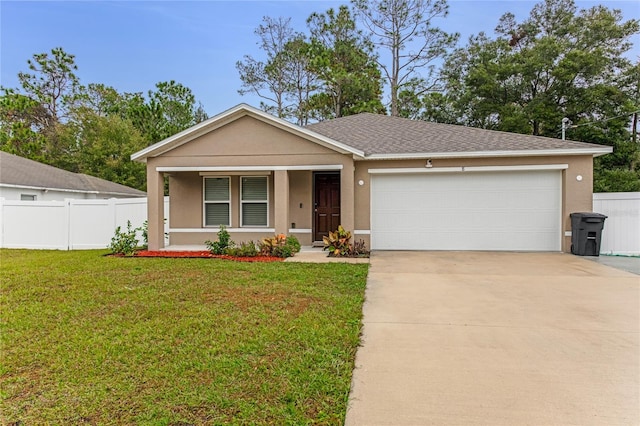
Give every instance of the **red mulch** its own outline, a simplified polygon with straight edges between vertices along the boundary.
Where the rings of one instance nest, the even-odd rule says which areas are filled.
[[[238,257],[226,255],[215,255],[208,251],[137,251],[134,256],[137,257],[151,257],[174,258],[213,258],[238,261],[241,262],[274,262],[283,261],[283,258],[267,256],[243,257]]]

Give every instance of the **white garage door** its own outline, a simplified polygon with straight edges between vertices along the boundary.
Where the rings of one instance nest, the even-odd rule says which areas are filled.
[[[538,171],[471,172],[453,173],[389,174],[371,175],[371,248],[381,250],[486,250],[559,251],[561,242],[561,170],[543,170]]]

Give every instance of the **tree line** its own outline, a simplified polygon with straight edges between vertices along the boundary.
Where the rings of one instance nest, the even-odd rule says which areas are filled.
[[[638,115],[640,108],[640,61],[633,62],[624,56],[632,46],[630,40],[640,29],[639,20],[624,21],[621,12],[601,5],[579,10],[573,0],[543,0],[534,6],[527,17],[519,22],[509,11],[499,19],[492,35],[482,32],[469,38],[465,45],[459,46],[459,34],[445,32],[437,24],[447,18],[449,6],[446,0],[352,0],[351,5],[312,14],[306,21],[307,33],[294,31],[290,18],[265,17],[256,30],[262,57],[257,59],[248,55],[236,64],[242,84],[241,93],[254,93],[262,98],[261,108],[278,116],[304,125],[311,121],[320,121],[367,111],[423,120],[558,138],[561,134],[563,119],[568,118],[567,139],[614,146],[614,154],[596,158],[594,185],[596,191],[640,191],[640,152],[637,139]]]
[[[130,161],[130,154],[206,119],[207,115],[190,89],[174,81],[159,82],[147,94],[119,92],[113,87],[98,83],[82,85],[76,74],[75,56],[55,47],[50,53],[35,54],[28,62],[29,71],[18,73],[20,88],[1,88],[0,103],[0,149],[11,153],[70,171],[94,176],[142,190],[146,188],[146,165]]]
[[[312,13],[306,21],[308,34],[294,31],[290,18],[265,17],[255,31],[264,58],[260,60],[248,55],[236,64],[242,84],[239,94],[253,93],[262,98],[261,108],[278,116],[305,126],[310,120],[319,121],[364,112],[387,114],[387,109],[383,103],[383,88],[385,83],[390,91],[391,101],[389,111],[392,115],[401,115],[400,94],[410,86],[418,93],[426,92],[432,83],[433,63],[457,43],[459,35],[447,33],[432,25],[433,20],[448,15],[447,0],[388,0],[382,1],[354,0],[351,8],[343,4],[336,10],[332,8],[323,13]],[[382,48],[390,57],[390,63],[379,59]],[[423,78],[417,72],[427,69],[429,74]],[[357,16],[367,31],[358,28]],[[416,49],[417,53],[405,52],[408,47]]]
[[[541,0],[521,22],[508,12],[499,19],[492,34],[481,32],[460,45],[459,34],[443,31],[437,24],[445,20],[449,11],[447,0],[351,0],[350,4],[309,15],[305,31],[297,31],[288,17],[265,17],[255,30],[260,50],[259,56],[244,55],[236,64],[241,84],[238,93],[259,95],[261,109],[300,125],[365,112],[557,138],[561,135],[563,118],[569,123],[565,133],[568,139],[614,146],[614,153],[596,159],[594,185],[596,191],[640,191],[640,152],[637,136],[637,116],[640,111],[640,62],[624,57],[631,47],[631,36],[640,32],[639,20],[624,20],[620,11],[600,5],[579,11],[573,0]],[[103,84],[82,85],[77,77],[74,56],[57,47],[49,53],[36,54],[28,62],[29,72],[19,73],[20,88],[0,88],[0,149],[72,171],[85,173],[144,190],[145,186],[145,166],[129,161],[130,154],[208,118],[190,89],[174,81],[160,82],[149,92],[123,93]]]

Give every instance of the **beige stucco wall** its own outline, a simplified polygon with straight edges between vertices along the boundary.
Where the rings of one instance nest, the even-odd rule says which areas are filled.
[[[570,213],[580,211],[592,211],[592,196],[593,162],[592,155],[584,156],[560,156],[538,157],[454,159],[435,159],[431,161],[434,168],[441,167],[499,166],[520,165],[568,164],[568,168],[562,172],[562,181],[563,203],[562,209],[563,221],[563,233],[571,230]],[[355,230],[370,230],[370,177],[368,169],[406,168],[424,168],[426,160],[401,160],[383,161],[359,161],[355,163]],[[571,236],[563,236],[562,251],[570,252]],[[367,235],[357,236],[357,239],[364,239],[369,245],[369,239]],[[365,181],[363,186],[356,185],[359,180]],[[582,176],[581,182],[576,179],[578,175]]]
[[[289,198],[290,206],[289,215],[290,213],[290,222],[295,225],[295,229],[311,229],[313,225],[312,221],[313,209],[313,196],[312,171],[289,171],[290,194]]]
[[[198,199],[202,199],[202,177],[196,172],[185,172],[181,173],[170,174],[169,179],[170,197],[170,213],[169,217],[171,218],[170,227],[177,228],[188,228],[201,226],[203,219],[202,220],[203,209],[202,205],[188,207],[192,200]]]
[[[217,241],[217,234],[212,230],[208,232],[172,233],[170,236],[170,245],[203,245],[206,240]],[[231,232],[231,239],[237,243],[249,241],[259,242],[263,238],[272,237],[274,233],[267,232],[245,233],[247,232],[239,233]]]
[[[237,166],[309,166],[317,170],[322,170],[322,165],[342,166],[341,172],[343,184],[348,186],[341,207],[341,215],[346,226],[353,229],[353,160],[350,155],[344,155],[250,117],[243,117],[157,157],[148,159],[148,171],[154,174],[156,167],[228,167],[230,172],[217,172],[213,175],[231,177],[232,204],[231,227],[240,227],[240,213],[239,188],[240,176],[252,174],[232,169]],[[287,170],[282,182],[288,182],[288,194],[278,193],[275,183],[278,170],[265,171],[269,176],[269,228],[287,232],[293,222],[300,231],[295,234],[303,244],[311,244],[311,233],[302,231],[312,228],[313,203],[311,170]],[[169,190],[171,199],[170,228],[203,228],[203,177],[199,171],[187,172],[170,172]],[[216,239],[215,233],[183,232],[171,232],[170,244],[201,244],[208,239]],[[253,235],[245,232],[232,233],[232,237],[238,242],[273,234],[271,233]],[[274,208],[277,201],[288,207],[283,209]],[[150,216],[157,215],[156,209],[149,209]]]
[[[220,156],[243,157],[249,155],[256,156],[259,164],[265,163],[266,159],[292,156],[296,155],[311,156],[322,156],[316,160],[323,161],[326,154],[334,154],[335,151],[304,139],[254,118],[245,116],[170,151],[161,156],[175,160],[180,157],[185,158],[199,158],[211,156]]]

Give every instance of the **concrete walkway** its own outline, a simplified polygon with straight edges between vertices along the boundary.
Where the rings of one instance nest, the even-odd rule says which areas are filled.
[[[369,263],[369,258],[353,258],[329,257],[326,251],[319,247],[302,246],[300,252],[295,254],[295,256],[285,259],[285,262],[298,263]]]
[[[345,425],[640,425],[640,280],[638,276],[571,255],[558,253],[408,252],[376,252],[372,256],[364,309],[363,345],[358,352]]]

